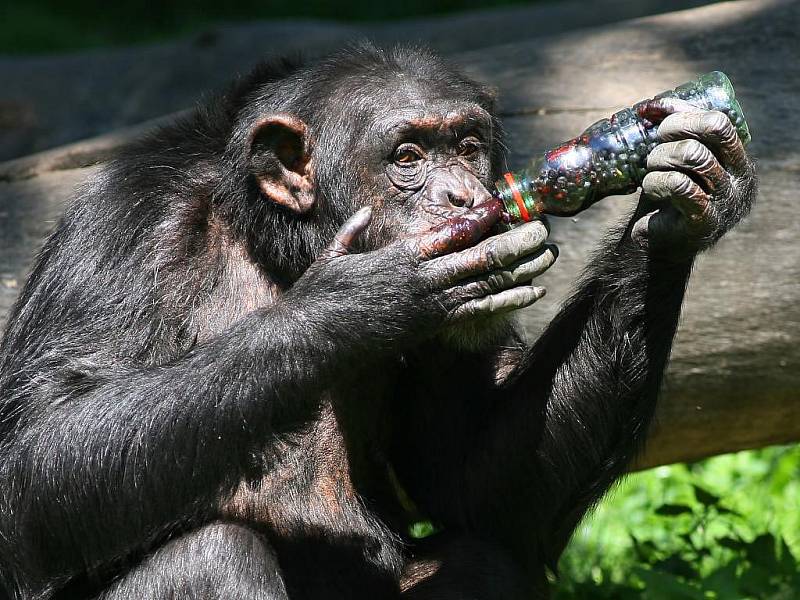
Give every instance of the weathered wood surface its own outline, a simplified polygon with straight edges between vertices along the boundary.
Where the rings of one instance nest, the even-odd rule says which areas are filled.
[[[0,160],[6,160],[115,130],[191,106],[203,92],[226,84],[236,74],[247,70],[259,59],[277,53],[316,55],[341,45],[345,41],[367,37],[383,43],[420,42],[444,52],[458,52],[494,45],[501,41],[526,39],[709,3],[714,0],[595,0],[589,4],[581,0],[560,1],[530,6],[516,6],[439,17],[388,22],[348,24],[307,20],[273,21],[219,25],[184,39],[146,46],[96,50],[56,56],[0,57]]]
[[[797,209],[800,184],[800,148],[786,126],[800,104],[800,72],[792,68],[800,54],[800,2],[749,1],[720,4],[556,37],[547,44],[521,43],[465,57],[474,75],[491,80],[502,89],[506,113],[541,108],[548,114],[506,118],[516,158],[576,133],[587,123],[620,106],[716,68],[730,74],[753,132],[752,152],[758,157],[761,188],[758,205],[749,219],[698,262],[688,294],[656,426],[643,465],[685,460],[738,449],[800,439],[800,214]],[[610,201],[580,215],[578,223],[560,222],[552,230],[562,249],[559,265],[542,279],[554,293],[550,304],[529,309],[524,318],[529,331],[539,331],[598,238],[629,209],[630,203]],[[558,113],[557,108],[574,109]]]
[[[655,428],[641,467],[697,458],[724,452],[800,440],[800,223],[796,200],[800,183],[800,150],[790,127],[800,103],[800,74],[792,68],[800,54],[800,41],[795,32],[800,20],[800,3],[780,0],[731,2],[480,50],[455,57],[475,76],[499,87],[511,152],[510,166],[517,166],[536,151],[567,138],[616,109],[713,69],[725,70],[733,80],[753,133],[752,150],[759,159],[760,201],[750,218],[698,261],[684,311]],[[48,230],[72,187],[97,169],[88,165],[103,158],[131,134],[123,132],[0,166],[0,320],[7,310],[42,235]],[[546,298],[520,315],[527,332],[534,337],[552,316],[604,233],[630,210],[635,196],[607,200],[574,219],[554,219],[552,239],[561,245],[559,263],[541,279],[550,291]]]

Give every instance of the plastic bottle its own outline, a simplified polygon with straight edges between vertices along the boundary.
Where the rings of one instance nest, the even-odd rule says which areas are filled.
[[[722,111],[731,119],[742,142],[746,144],[750,141],[750,132],[730,81],[724,73],[715,71],[622,110],[592,125],[579,136],[568,141],[536,158],[527,168],[506,174],[496,182],[496,195],[504,204],[512,223],[532,220],[542,213],[560,216],[570,216],[585,209],[606,196],[629,194],[637,189],[646,173],[646,157],[659,142],[656,126],[646,118],[659,99],[678,98],[702,109]]]

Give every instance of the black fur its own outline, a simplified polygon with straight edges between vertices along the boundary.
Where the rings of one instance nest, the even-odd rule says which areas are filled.
[[[309,66],[285,63],[265,65],[180,121],[131,145],[82,188],[44,248],[9,318],[0,353],[0,578],[12,598],[368,598],[399,597],[403,572],[414,574],[427,553],[443,564],[442,575],[406,592],[407,597],[521,597],[531,591],[545,596],[545,568],[553,565],[579,519],[624,470],[644,438],[674,333],[691,262],[661,263],[621,234],[594,261],[577,293],[532,350],[507,352],[515,337],[485,351],[457,351],[419,336],[440,316],[405,253],[366,252],[320,267],[311,264],[348,216],[380,190],[365,189],[363,165],[366,129],[409,80],[432,97],[476,103],[491,111],[492,94],[418,49],[382,51],[365,45]],[[295,114],[313,130],[317,207],[301,217],[258,196],[244,151],[253,126],[266,111]],[[404,535],[411,516],[398,497],[399,486],[407,491],[420,514],[433,518],[448,535],[417,544]],[[499,386],[489,366],[521,356],[511,377]],[[386,208],[374,230],[389,232],[402,217]],[[496,118],[492,176],[503,158]],[[363,249],[377,248],[387,241],[374,236]]]

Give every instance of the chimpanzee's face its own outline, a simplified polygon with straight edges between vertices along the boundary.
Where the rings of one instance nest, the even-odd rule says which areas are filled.
[[[380,177],[388,188],[387,200],[401,209],[411,221],[423,221],[429,226],[486,200],[489,196],[486,186],[490,175],[490,147],[492,143],[491,121],[485,111],[476,105],[468,105],[454,109],[449,105],[438,111],[398,111],[382,138],[383,172]]]
[[[338,107],[327,119],[317,149],[324,153],[316,163],[321,166],[319,184],[331,191],[327,195],[335,206],[348,205],[348,216],[361,205],[372,205],[374,210],[368,245],[381,245],[394,239],[424,231],[489,199],[492,176],[492,156],[496,137],[487,99],[479,96],[475,89],[464,89],[434,81],[421,82],[407,74],[386,83],[385,87],[361,84],[355,93],[352,82],[343,83],[341,88],[351,93],[334,94],[330,104]],[[332,156],[346,157],[334,166],[321,167]]]
[[[373,206],[395,224],[395,235],[409,234],[424,230],[487,200],[491,196],[487,189],[491,176],[491,146],[493,142],[491,120],[487,112],[478,105],[447,102],[440,106],[430,103],[425,106],[404,108],[392,111],[375,124],[377,131],[371,136],[374,141],[372,173],[374,178],[373,189],[378,192],[372,199]]]

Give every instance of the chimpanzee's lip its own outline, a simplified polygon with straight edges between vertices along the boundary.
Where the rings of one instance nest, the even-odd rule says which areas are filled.
[[[463,214],[468,210],[465,208],[455,209],[436,204],[427,204],[420,207],[422,211],[423,211],[429,215],[436,217],[436,223],[456,217]]]
[[[470,209],[466,207],[450,207],[432,203],[420,206],[420,216],[433,227],[437,226],[450,219],[461,216],[467,213]],[[484,237],[490,237],[509,230],[511,219],[508,213],[503,212],[498,222],[489,229]]]

